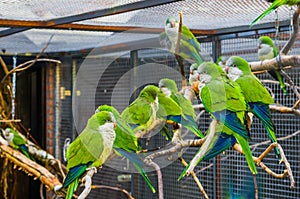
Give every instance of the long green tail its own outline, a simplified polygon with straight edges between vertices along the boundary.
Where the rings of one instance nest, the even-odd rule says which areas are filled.
[[[130,160],[130,161],[144,179],[153,193],[157,192],[156,191],[150,180],[147,175],[144,169],[143,168],[145,165],[140,159],[138,155],[134,152],[129,152],[119,148],[114,148],[114,150],[115,150],[123,156]]]
[[[234,134],[234,135],[238,142],[241,146],[244,153],[244,155],[248,164],[248,166],[250,170],[253,173],[251,174],[256,174],[258,173],[256,167],[255,163],[253,159],[251,150],[250,149],[248,141],[244,138],[238,134]]]
[[[76,179],[69,185],[67,190],[66,197],[65,199],[72,199],[72,197],[74,193],[78,186],[79,182],[79,178]]]
[[[271,6],[260,15],[250,23],[250,27],[251,27],[257,23],[263,18],[267,15],[271,13],[271,12],[277,8],[282,5],[282,2],[278,1],[275,1],[275,2],[271,4]]]

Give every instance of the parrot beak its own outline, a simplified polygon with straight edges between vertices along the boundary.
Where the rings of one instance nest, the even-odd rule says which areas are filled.
[[[114,130],[116,127],[116,123],[114,121]]]
[[[197,95],[199,92],[199,87],[198,89],[199,81],[197,81],[191,85],[191,87],[194,91]]]
[[[172,21],[171,24],[171,28],[174,28],[176,24],[175,21]]]
[[[258,45],[258,49],[261,49],[261,45]]]
[[[227,66],[225,66],[224,70],[227,74],[229,70],[229,67]]]

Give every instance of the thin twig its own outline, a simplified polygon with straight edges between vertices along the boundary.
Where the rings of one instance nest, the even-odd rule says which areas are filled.
[[[134,199],[134,198],[127,190],[117,187],[113,187],[105,185],[92,185],[91,188],[94,189],[111,189],[109,190],[119,191],[125,194],[128,198],[129,199]]]
[[[203,187],[201,183],[196,175],[197,174],[193,171],[191,171],[191,174],[198,187],[200,190],[200,191],[203,195],[205,199],[209,199],[209,198]],[[182,158],[180,158],[181,163],[185,166],[186,166],[188,165],[184,159]]]
[[[182,22],[182,12],[180,12],[180,19],[179,23],[178,34],[175,50],[175,56],[181,71],[180,70],[182,77],[182,86],[183,88],[187,85],[186,80],[186,76],[183,62],[182,58],[179,54],[181,39]]]
[[[54,35],[51,35],[51,36],[48,41],[45,45],[44,47],[39,54],[37,54],[35,59],[33,60],[32,61],[28,66],[26,66],[26,69],[30,67],[36,63],[37,61],[47,48],[52,39]],[[0,84],[0,85],[3,84],[4,80],[10,75],[15,72],[17,72],[21,68],[26,65],[27,65],[28,64],[23,65],[25,64],[20,64],[22,65],[19,65],[15,68],[9,71],[8,74],[5,75],[2,80]]]

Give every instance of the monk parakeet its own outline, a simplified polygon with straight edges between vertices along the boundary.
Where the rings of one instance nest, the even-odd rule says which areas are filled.
[[[66,199],[71,199],[74,192],[77,188],[80,179],[86,171],[87,169],[95,167],[97,168],[104,164],[111,152],[116,135],[115,133],[116,121],[112,113],[105,111],[100,112],[96,113],[89,119],[85,128],[81,133],[70,145],[67,151],[66,157],[67,159],[67,165],[68,173],[64,181],[63,186],[64,188],[68,187],[66,195]]]
[[[107,105],[100,105],[95,112],[99,112],[104,111],[111,112],[114,116],[116,120],[116,127],[115,131],[116,135],[113,147],[117,154],[120,154],[125,157],[131,161],[133,165],[142,176],[145,180],[152,191],[154,193],[155,193],[155,189],[152,184],[145,171],[143,168],[145,165],[141,159],[139,157],[136,152],[137,152],[142,149],[141,148],[138,142],[138,140],[136,136],[129,125],[126,123],[119,113],[114,107]]]
[[[253,20],[250,24],[250,26],[252,26],[257,23],[263,18],[267,15],[271,13],[272,11],[276,9],[280,6],[285,5],[291,6],[296,5],[300,3],[300,0],[267,0],[268,2],[272,2],[272,3],[269,8],[266,9],[263,13]]]
[[[139,130],[151,130],[151,124],[157,119],[166,121],[168,116],[175,115],[182,115],[182,110],[175,101],[168,97],[156,86],[152,85],[148,85],[141,91],[137,99],[136,99],[127,107],[122,111],[121,117],[131,126],[137,126],[133,131],[135,132]]]
[[[200,96],[205,109],[207,111],[216,119],[219,123],[224,124],[224,129],[221,131],[229,135],[233,135],[242,148],[247,162],[250,169],[253,175],[257,174],[256,168],[249,145],[248,141],[250,137],[249,133],[244,125],[245,118],[246,104],[243,94],[238,84],[230,80],[220,66],[217,65],[211,62],[205,62],[199,66],[198,70],[200,82],[199,85]],[[188,165],[182,174],[180,178],[184,176],[186,172],[190,165]],[[197,163],[199,163],[200,159]]]
[[[275,58],[278,54],[279,56],[279,50],[275,45],[273,41],[270,37],[266,36],[261,36],[258,40],[259,45],[258,46],[258,56],[260,61],[264,61],[265,60]],[[280,70],[269,70],[268,73],[276,80],[280,83],[280,86],[281,88],[284,92],[284,94],[288,94],[287,93],[283,79],[282,74],[281,76]]]
[[[190,130],[196,135],[201,138],[205,137],[204,136],[203,133],[199,130],[198,126],[195,120],[196,119],[196,115],[191,102],[178,92],[178,89],[176,84],[174,80],[166,78],[159,80],[159,87],[164,94],[168,97],[169,97],[173,100],[179,105],[182,110],[182,114],[181,115],[173,116],[168,117],[168,119],[176,122],[183,125],[185,127]]]
[[[156,120],[156,114],[158,110],[159,106],[158,97],[158,93],[160,92],[159,88],[153,85],[147,85],[149,86],[144,87],[137,98],[127,107],[125,108],[121,114],[121,116],[125,121],[127,123],[131,126],[137,126],[134,130],[134,132],[138,130],[148,130],[149,126]]]
[[[271,119],[271,115],[269,105],[274,103],[274,101],[267,89],[265,88],[257,77],[251,73],[251,69],[247,61],[241,57],[235,56],[231,56],[226,63],[228,69],[228,73],[229,77],[239,84],[240,88],[241,88],[248,106],[249,110],[262,121],[265,128],[271,141],[274,142],[278,142],[275,134],[275,128],[273,123]],[[280,159],[280,153],[278,149],[279,148],[275,148],[276,157]]]
[[[14,130],[10,128],[6,128],[3,133],[3,135],[6,140],[11,147],[18,150],[24,154],[27,158],[31,159],[31,158],[28,152],[28,147],[26,145],[26,140],[22,137]]]
[[[191,59],[195,62],[199,64],[201,64],[204,60],[200,53],[201,53],[202,50],[200,44],[188,27],[182,24],[181,35],[181,37],[179,49],[179,55],[183,57],[185,59]],[[176,46],[178,38],[179,23],[176,18],[175,18],[171,16],[167,18],[165,26],[165,33],[167,36],[166,40],[167,39],[169,40],[171,44],[169,50],[173,53],[175,53]]]

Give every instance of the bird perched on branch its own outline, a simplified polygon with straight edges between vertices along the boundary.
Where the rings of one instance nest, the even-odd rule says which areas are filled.
[[[10,128],[6,128],[2,133],[4,138],[12,148],[16,149],[23,153],[27,158],[32,159],[29,154],[28,149],[28,147],[26,145],[26,140],[21,136],[14,130]]]
[[[231,56],[226,63],[227,70],[229,77],[239,84],[240,88],[241,88],[248,106],[250,112],[251,112],[262,121],[265,128],[272,143],[277,141],[275,133],[275,128],[273,123],[271,119],[271,115],[269,105],[274,103],[274,101],[267,89],[265,88],[257,77],[252,74],[251,69],[247,61],[241,57],[235,56]],[[280,153],[278,148],[275,148],[276,157],[280,160],[281,158]]]
[[[66,199],[71,199],[78,186],[79,180],[87,170],[93,168],[97,168],[103,165],[106,161],[112,150],[113,145],[116,135],[115,133],[116,121],[112,113],[105,111],[100,112],[96,113],[89,119],[85,128],[81,133],[70,145],[67,151],[66,157],[67,159],[67,165],[68,173],[64,181],[63,186],[65,188],[67,188]]]
[[[276,9],[280,6],[285,5],[291,6],[296,5],[300,3],[300,0],[267,0],[267,2],[271,2],[272,3],[263,13],[253,20],[250,24],[251,27],[257,23],[263,18],[267,15],[271,13],[272,11]]]
[[[199,65],[204,61],[204,60],[201,54],[202,50],[200,44],[188,27],[182,24],[181,33],[181,37],[178,52],[181,57],[187,60],[191,60]],[[165,32],[163,32],[160,36],[160,41],[162,41],[166,40],[168,44],[168,49],[173,53],[175,53],[177,43],[179,34],[179,24],[178,20],[174,17],[173,18],[172,16],[167,18],[165,26]]]
[[[168,117],[168,119],[180,124],[181,124],[192,132],[199,137],[202,138],[204,137],[203,133],[199,130],[198,126],[195,120],[196,119],[196,115],[191,102],[178,92],[178,89],[176,84],[174,80],[168,78],[164,78],[159,81],[159,87],[164,94],[168,97],[169,97],[176,102],[181,109],[183,114],[179,115],[172,115]]]
[[[111,112],[114,116],[116,120],[116,130],[115,128],[116,137],[113,145],[113,149],[115,150],[117,154],[120,154],[128,159],[142,176],[146,182],[153,193],[157,192],[156,191],[150,180],[147,175],[143,167],[145,166],[144,162],[140,159],[137,153],[141,148],[138,142],[138,140],[136,136],[129,125],[126,123],[119,113],[113,106],[106,105],[102,105],[97,108],[95,112],[99,112],[104,111]]]
[[[273,41],[270,37],[266,36],[260,36],[258,40],[258,56],[260,61],[262,61],[274,58],[279,55],[279,50],[275,45]],[[284,83],[283,78],[280,72],[280,70],[268,70],[268,72],[273,78],[279,82],[280,86],[284,93],[285,94],[287,94],[287,91]]]
[[[249,145],[248,140],[250,139],[250,135],[245,126],[244,126],[246,107],[246,103],[242,92],[239,86],[234,82],[229,79],[224,72],[221,67],[211,62],[205,62],[199,66],[198,70],[200,82],[199,85],[200,96],[203,104],[206,111],[210,113],[212,117],[218,121],[217,127],[221,124],[221,129],[215,129],[219,132],[222,132],[229,135],[225,140],[227,139],[225,149],[236,141],[231,137],[232,135],[241,146],[243,150],[246,160],[251,171],[253,175],[257,174],[256,168]],[[178,179],[183,177],[190,166],[189,163]],[[196,163],[198,164],[204,157],[203,155]],[[201,151],[201,147],[198,152],[199,154]],[[216,150],[217,152],[221,150]]]

